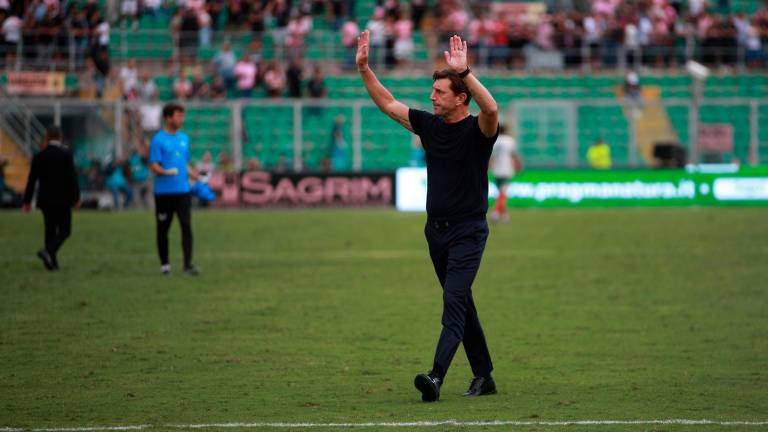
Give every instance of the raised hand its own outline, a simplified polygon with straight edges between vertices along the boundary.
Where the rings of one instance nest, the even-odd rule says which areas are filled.
[[[368,30],[364,30],[358,38],[358,47],[356,57],[356,63],[359,71],[365,71],[368,67],[368,63],[370,40],[370,33]]]
[[[450,51],[444,51],[445,59],[447,64],[450,69],[458,73],[460,73],[466,70],[468,66],[467,53],[467,45],[466,41],[462,41],[460,37],[454,34],[449,41],[449,47]]]

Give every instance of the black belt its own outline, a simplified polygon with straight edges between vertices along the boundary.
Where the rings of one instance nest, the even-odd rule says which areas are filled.
[[[466,222],[479,221],[485,220],[485,215],[476,215],[472,216],[458,219],[428,219],[427,224],[431,227],[435,229],[446,229]]]
[[[427,222],[432,228],[437,229],[446,229],[448,228],[453,224],[449,221],[440,221],[428,220]]]

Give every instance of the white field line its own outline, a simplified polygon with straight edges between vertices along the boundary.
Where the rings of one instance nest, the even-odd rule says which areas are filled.
[[[129,431],[159,429],[226,429],[301,428],[380,428],[384,427],[399,428],[408,428],[449,426],[462,427],[475,426],[479,427],[510,426],[528,427],[533,426],[603,426],[636,425],[644,426],[651,425],[678,425],[747,426],[768,427],[768,421],[711,420],[703,419],[659,419],[655,420],[578,420],[556,421],[507,421],[503,420],[489,421],[460,421],[456,420],[436,421],[390,422],[332,423],[299,423],[277,422],[185,424],[106,426],[43,428],[30,428],[0,427],[0,432],[87,432],[110,431]]]

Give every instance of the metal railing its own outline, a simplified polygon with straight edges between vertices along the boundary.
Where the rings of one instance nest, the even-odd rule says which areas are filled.
[[[658,101],[637,102],[599,99],[569,100],[516,100],[503,108],[501,121],[510,125],[527,166],[543,168],[578,168],[587,166],[586,149],[598,138],[604,139],[611,147],[615,167],[636,168],[654,166],[651,147],[662,142],[674,142],[686,149],[689,162],[734,162],[753,165],[768,163],[768,98],[703,98],[697,102],[687,99],[666,99]],[[386,170],[423,163],[419,159],[418,138],[384,115],[368,100],[286,100],[252,101],[241,100],[215,103],[197,102],[186,103],[187,120],[183,129],[190,135],[193,158],[198,159],[208,150],[214,158],[224,153],[231,157],[235,168],[244,168],[253,163],[270,170],[311,171],[329,169],[329,163],[338,155],[343,169],[357,171]],[[90,102],[79,100],[59,99],[54,101],[31,101],[28,105],[37,114],[63,124],[73,135],[69,141],[81,141],[89,137],[88,158],[121,157],[142,140],[149,140],[152,131],[140,131],[140,105],[121,102]],[[730,125],[731,136],[726,138],[728,150],[713,152],[702,148],[697,135],[701,128],[714,125]],[[98,139],[67,126],[69,122],[84,124],[77,116],[103,116],[109,114],[98,122],[90,130],[101,131]],[[419,108],[419,103],[404,100],[410,107]],[[333,144],[336,127],[339,143]],[[130,127],[139,133],[129,133]]]
[[[295,55],[301,55],[310,60],[352,66],[355,47],[343,47],[340,34],[330,30],[312,30],[299,47],[286,47],[284,31],[270,30],[260,33],[237,31],[217,31],[186,34],[164,30],[119,28],[111,30],[109,47],[99,47],[91,37],[79,37],[69,32],[62,33],[45,44],[27,42],[35,39],[36,32],[26,31],[13,52],[0,52],[0,66],[17,70],[53,70],[74,71],[86,68],[88,57],[103,48],[107,49],[113,60],[136,58],[164,65],[170,60],[178,63],[184,56],[188,60],[209,62],[225,41],[231,42],[235,51],[243,54],[248,52],[250,41],[255,40],[262,42],[262,56],[266,59],[286,60]],[[637,67],[660,68],[673,68],[682,66],[689,60],[696,60],[711,66],[728,66],[740,69],[765,69],[768,65],[768,46],[764,46],[758,51],[751,51],[745,46],[736,43],[726,46],[716,46],[690,36],[678,36],[664,44],[630,47],[605,39],[592,45],[584,41],[578,46],[541,49],[531,42],[520,48],[477,44],[471,45],[472,64],[481,69],[548,70],[572,69],[586,71],[598,69],[624,69]],[[395,68],[425,66],[441,58],[445,43],[438,32],[419,33],[410,59],[400,64],[393,60],[393,53],[382,46],[372,52],[372,61]]]
[[[9,94],[2,88],[0,88],[0,118],[0,126],[19,146],[26,156],[31,157],[34,151],[40,144],[45,134],[45,128],[32,111],[19,99]]]

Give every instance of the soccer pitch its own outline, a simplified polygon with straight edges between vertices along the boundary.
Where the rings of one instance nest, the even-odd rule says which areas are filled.
[[[768,211],[761,209],[513,210],[510,225],[493,225],[474,293],[494,361],[499,395],[470,399],[460,397],[472,377],[462,348],[457,354],[438,403],[424,404],[413,386],[413,375],[429,370],[440,329],[441,293],[429,259],[423,233],[424,215],[381,210],[194,211],[195,261],[202,274],[195,278],[182,275],[178,221],[174,221],[171,238],[172,276],[161,276],[156,254],[153,216],[148,212],[103,213],[75,212],[72,236],[60,252],[61,272],[48,274],[34,255],[42,243],[42,215],[0,212],[0,430],[140,426],[148,430],[210,429],[369,430],[678,430],[768,430]]]

